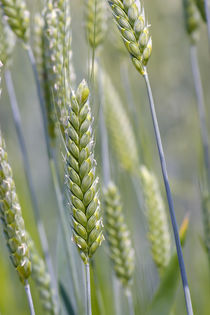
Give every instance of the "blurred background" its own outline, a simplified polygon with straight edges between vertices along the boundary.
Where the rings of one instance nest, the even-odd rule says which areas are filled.
[[[185,30],[182,4],[181,0],[166,1],[162,0],[148,0],[144,2],[146,15],[151,26],[151,31],[153,42],[153,53],[148,65],[148,69],[154,96],[167,163],[169,176],[175,204],[177,218],[179,226],[186,213],[190,213],[190,223],[184,255],[195,314],[210,315],[210,276],[208,266],[208,258],[201,245],[200,238],[203,234],[203,230],[198,178],[198,170],[200,151],[200,140],[195,95],[191,70],[189,48],[189,40]],[[18,101],[21,110],[22,120],[35,185],[43,220],[45,224],[55,267],[58,273],[66,265],[65,256],[62,261],[58,261],[58,252],[62,251],[62,240],[59,236],[59,226],[56,201],[50,175],[45,146],[42,122],[32,71],[26,53],[18,41],[13,55],[14,59],[11,69]],[[165,196],[158,155],[154,138],[144,80],[139,75],[133,66],[128,56],[124,57],[116,48],[113,39],[113,23],[110,17],[105,43],[100,52],[103,63],[121,97],[129,116],[130,109],[124,87],[125,72],[130,83],[137,112],[138,125],[133,124],[138,141],[143,137],[147,144],[149,161],[160,180],[164,198]],[[136,195],[132,187],[130,179],[120,166],[111,152],[111,157],[113,173],[121,191],[124,208],[135,246],[137,259],[133,290],[136,307],[136,314],[143,314],[147,304],[150,300],[158,285],[158,276],[150,254],[149,245],[146,239],[145,219],[138,206]],[[2,88],[2,96],[0,100],[0,126],[6,141],[9,160],[12,166],[21,205],[26,225],[39,247],[38,237],[23,169],[22,161],[5,84],[3,79]],[[8,254],[2,232],[0,238],[0,315],[27,315],[27,302],[24,294],[24,290],[8,258]],[[73,62],[76,70],[77,83],[87,76],[87,60],[91,53],[85,39],[83,0],[71,0]],[[111,302],[112,296],[111,269],[106,242],[96,253],[95,266],[97,273],[97,286],[100,290],[102,302],[105,306],[105,314],[114,314],[113,307]],[[205,97],[208,126],[210,125],[210,70],[210,64],[206,25],[202,23],[198,45],[199,60]],[[177,292],[174,310],[174,314],[185,314],[185,307],[181,284]],[[100,169],[100,142],[98,128],[96,128],[96,158]],[[34,298],[37,314],[43,314],[36,291],[32,284],[32,293]],[[40,9],[39,1],[27,1],[32,15]],[[70,284],[68,288],[68,294],[73,296],[73,291]],[[81,283],[81,293],[84,288]],[[94,314],[99,314],[96,309]]]

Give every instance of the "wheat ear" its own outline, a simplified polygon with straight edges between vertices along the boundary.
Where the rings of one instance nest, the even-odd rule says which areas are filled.
[[[51,278],[47,270],[47,269],[46,265],[44,261],[40,256],[32,239],[28,232],[26,235],[28,245],[30,252],[30,258],[32,266],[32,271],[31,275],[38,289],[40,297],[43,307],[45,314],[56,315],[58,314],[58,309],[56,304],[56,300],[55,293],[52,287]]]
[[[0,52],[1,60],[3,64],[9,66],[11,62],[11,57],[15,43],[15,37],[13,33],[6,22],[5,18],[4,17],[2,11],[0,7]]]
[[[105,1],[97,0],[85,0],[85,25],[87,41],[93,49],[98,47],[103,41],[105,36],[107,27],[106,22],[107,18]]]
[[[150,57],[152,50],[152,40],[149,34],[149,26],[146,20],[143,6],[141,5],[140,1],[130,0],[107,0],[112,10],[113,15],[126,47],[130,55],[132,61],[137,70],[142,74],[146,73],[145,72],[145,67]]]
[[[49,0],[44,14],[45,24],[45,44],[44,48],[45,54],[46,65],[48,72],[48,79],[50,84],[53,91],[52,99],[56,105],[56,108],[59,121],[61,125],[61,129],[63,133],[67,123],[66,118],[67,117],[66,108],[70,101],[70,86],[74,86],[74,72],[72,62],[71,40],[70,19],[70,10],[68,1],[56,1],[53,3]]]
[[[29,38],[29,32],[30,34],[29,25],[29,20],[30,16],[29,12],[26,8],[26,5],[24,0],[1,0],[0,3],[3,9],[4,13],[7,18],[8,23],[16,35],[18,37],[24,41],[25,42],[27,42]]]
[[[150,105],[150,109],[153,123],[155,136],[158,149],[161,166],[165,187],[174,235],[182,280],[182,281],[185,298],[186,307],[188,314],[193,314],[190,292],[187,277],[181,245],[174,207],[172,195],[169,183],[164,153],[157,118],[154,101],[151,88],[146,65],[151,54],[152,48],[152,40],[149,34],[149,27],[145,20],[144,9],[139,0],[107,0],[111,8],[113,15],[126,46],[129,52],[134,65],[139,72],[139,73],[143,75],[146,85]]]
[[[138,167],[139,163],[136,139],[127,114],[123,106],[119,96],[114,87],[109,77],[103,71],[104,80],[105,102],[105,111],[106,123],[110,136],[110,140],[113,148],[123,168],[132,173],[136,173],[136,167]]]
[[[114,183],[110,182],[106,189],[104,193],[104,199],[105,223],[106,232],[110,250],[110,255],[117,278],[118,277],[125,288],[129,286],[132,281],[135,263],[134,252],[130,236],[130,232],[128,230],[122,210],[122,205],[120,195],[118,189]]]
[[[128,300],[129,310],[129,315],[134,314],[134,308],[130,286],[131,286],[134,271],[135,263],[135,255],[130,236],[130,233],[125,222],[125,219],[122,210],[122,205],[120,195],[118,189],[114,183],[110,182],[107,187],[104,193],[104,207],[106,222],[105,223],[107,237],[109,245],[110,253],[110,257],[112,261],[116,277],[119,279],[123,286]]]
[[[78,87],[75,94],[72,90],[71,97],[71,106],[69,109],[69,118],[65,133],[66,146],[67,150],[66,161],[66,173],[70,195],[70,200],[72,208],[73,239],[79,250],[82,259],[86,267],[87,310],[87,313],[91,315],[90,281],[89,261],[103,240],[104,239],[102,231],[102,216],[99,198],[98,185],[98,178],[95,173],[96,172],[95,167],[96,163],[94,159],[93,149],[94,143],[92,131],[92,118],[89,103],[88,105],[89,90],[86,82],[83,80]]]
[[[4,140],[0,130],[0,218],[2,222],[4,234],[9,252],[11,261],[17,272],[19,276],[20,280],[24,285],[28,300],[31,315],[35,315],[28,279],[31,274],[31,263],[29,255],[29,250],[27,242],[24,221],[22,215],[21,209],[16,191],[15,183],[14,183],[12,171],[10,164],[8,163],[8,159]]]
[[[52,143],[53,145],[56,137],[56,120],[53,101],[51,96],[52,92],[51,80],[49,78],[49,72],[47,68],[47,62],[46,58],[47,52],[47,45],[45,45],[44,32],[44,19],[40,14],[36,14],[34,18],[34,26],[33,43],[34,55],[36,60],[37,70],[39,75],[39,79],[42,87],[47,115],[48,131]]]
[[[171,242],[168,221],[163,199],[162,198],[158,184],[158,182],[154,174],[147,169],[146,166],[140,166],[140,172],[141,184],[145,200],[146,214],[148,222],[148,238],[151,244],[151,248],[153,259],[159,271],[160,275],[163,275],[165,269],[169,262],[171,255]]]
[[[191,43],[194,44],[196,43],[198,36],[198,31],[200,24],[200,15],[196,6],[195,1],[196,0],[183,0],[183,4],[185,17],[185,22],[187,33],[188,33],[191,40]]]

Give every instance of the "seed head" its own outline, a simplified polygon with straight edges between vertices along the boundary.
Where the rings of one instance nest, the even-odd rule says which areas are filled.
[[[86,81],[84,79],[80,84],[76,92],[71,94],[71,106],[69,109],[69,114],[68,123],[65,132],[66,146],[67,150],[66,161],[67,165],[66,170],[72,208],[73,234],[73,238],[80,252],[82,258],[85,264],[88,263],[89,258],[91,258],[103,240],[102,227],[102,216],[99,198],[98,185],[98,177],[96,177],[96,164],[94,158],[93,147],[94,145],[92,127],[92,117],[90,107],[88,103],[89,91]]]
[[[148,221],[148,238],[151,244],[151,248],[153,259],[157,267],[161,276],[170,259],[171,253],[171,241],[170,237],[168,221],[166,211],[158,185],[155,175],[150,172],[145,166],[140,166],[140,175],[142,187],[143,192],[145,201],[146,213]]]
[[[5,237],[7,244],[8,249],[10,253],[10,258],[12,262],[18,273],[20,279],[23,284],[27,280],[31,273],[31,264],[29,256],[29,249],[27,244],[25,227],[18,198],[11,168],[8,162],[7,154],[4,141],[0,132],[0,218],[2,222]]]
[[[30,14],[28,10],[26,8],[26,4],[24,0],[0,0],[0,5],[2,6],[4,15],[7,19],[7,21],[11,28],[18,38],[22,39],[24,42],[28,42],[29,38],[30,29],[29,28],[30,18]]]
[[[104,194],[104,205],[106,224],[105,224],[107,236],[108,241],[110,250],[110,255],[116,275],[121,281],[126,288],[132,280],[135,264],[134,249],[133,249],[129,231],[125,223],[125,219],[122,210],[122,206],[119,192],[117,188],[114,183],[110,183],[107,188]]]
[[[110,6],[115,20],[125,45],[130,55],[132,61],[137,70],[143,75],[145,74],[147,64],[152,52],[152,41],[151,37],[149,33],[149,26],[146,20],[145,16],[144,9],[139,0],[107,0]]]
[[[198,30],[200,23],[200,16],[199,12],[197,8],[194,0],[183,0],[184,11],[185,17],[185,21],[186,29],[191,39],[192,43],[195,43],[198,37]]]

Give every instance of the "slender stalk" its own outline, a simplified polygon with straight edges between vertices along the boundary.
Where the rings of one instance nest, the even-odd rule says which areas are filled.
[[[74,284],[75,296],[79,307],[80,303],[78,283],[76,276],[77,275],[75,266],[73,258],[71,254],[70,245],[71,240],[69,234],[67,221],[65,216],[65,212],[61,190],[59,180],[59,176],[56,164],[54,152],[52,148],[50,143],[47,124],[47,117],[45,105],[43,96],[39,80],[38,72],[37,71],[36,64],[33,52],[30,46],[28,46],[27,49],[28,56],[33,70],[34,76],[36,82],[37,92],[39,99],[43,122],[45,139],[47,151],[48,158],[55,191],[57,200],[60,219],[61,221],[63,236],[65,244],[67,255],[69,266],[70,271],[71,269],[72,279]]]
[[[24,170],[31,199],[35,218],[38,230],[40,240],[45,260],[55,288],[57,287],[56,282],[55,275],[51,258],[49,251],[49,247],[44,226],[42,222],[39,208],[33,183],[31,171],[28,154],[26,147],[23,130],[22,129],[22,125],[20,112],[16,97],[12,78],[10,70],[6,68],[5,73],[5,80],[9,97],[12,110],[13,118],[15,125],[17,135],[21,151],[23,162]]]
[[[112,280],[113,284],[114,298],[114,304],[115,310],[114,310],[116,315],[120,315],[122,314],[121,311],[121,305],[120,303],[121,299],[121,295],[119,282],[114,273],[113,271]]]
[[[88,315],[92,315],[91,298],[91,291],[90,274],[90,266],[88,262],[85,266],[86,272],[86,314]]]
[[[199,117],[200,128],[201,136],[203,151],[203,156],[205,169],[209,184],[210,186],[210,170],[209,159],[208,138],[208,132],[206,120],[206,115],[205,108],[203,91],[201,78],[199,68],[197,53],[197,48],[195,45],[191,45],[190,48],[191,64],[193,76],[194,84],[197,100],[197,106]]]
[[[128,290],[130,289],[126,290],[126,295],[128,303],[129,311],[129,315],[135,315],[134,306],[132,294],[130,290]]]
[[[150,104],[150,108],[154,129],[157,144],[163,177],[168,203],[170,215],[176,246],[179,264],[181,275],[185,298],[186,308],[188,315],[193,315],[193,311],[192,306],[190,293],[184,261],[179,234],[174,207],[171,190],[170,188],[165,158],[158,123],[155,108],[152,92],[148,75],[146,68],[144,77],[147,89]]]
[[[26,281],[25,286],[25,290],[27,297],[28,302],[30,310],[30,315],[35,315],[35,312],[33,302],[31,293],[30,286],[28,282],[29,281]]]
[[[210,4],[209,0],[204,0],[206,14],[207,26],[208,32],[209,46],[210,44]]]

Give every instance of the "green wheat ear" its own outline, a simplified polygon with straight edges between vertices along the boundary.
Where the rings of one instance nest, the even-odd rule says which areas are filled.
[[[39,14],[36,14],[34,18],[34,27],[33,42],[34,54],[36,61],[37,69],[42,88],[45,101],[46,111],[47,113],[48,129],[52,144],[56,137],[56,120],[54,106],[53,101],[51,96],[52,92],[51,90],[52,88],[51,83],[52,83],[49,77],[49,72],[47,67],[48,65],[46,56],[48,51],[48,45],[46,45],[44,35],[44,26],[45,26],[43,17]]]
[[[105,1],[99,0],[85,0],[85,16],[86,36],[88,41],[91,47],[94,48],[98,47],[103,41],[106,33],[107,27],[106,23],[107,19],[106,8]]]
[[[71,94],[71,106],[69,109],[69,117],[67,126],[65,132],[66,146],[67,150],[66,161],[67,165],[66,170],[68,182],[68,186],[71,193],[71,197],[73,224],[73,238],[79,250],[84,263],[87,264],[89,260],[93,255],[104,239],[102,231],[102,216],[99,198],[98,185],[98,177],[96,177],[96,164],[93,151],[94,144],[92,128],[92,119],[90,107],[88,103],[89,89],[85,80],[83,80],[80,84],[76,92]]]
[[[130,55],[132,61],[137,70],[143,75],[145,74],[145,68],[151,55],[152,49],[152,39],[149,33],[149,26],[146,20],[145,16],[144,9],[139,0],[107,0],[110,6],[115,20],[125,45]]]
[[[11,57],[15,43],[15,36],[11,30],[6,22],[5,18],[1,9],[0,7],[0,52],[1,60],[3,64],[9,66],[11,62]]]
[[[185,17],[185,21],[186,29],[191,39],[192,43],[196,42],[196,41],[198,37],[198,29],[200,25],[200,15],[195,3],[195,0],[183,0],[184,11]]]
[[[32,271],[31,275],[38,289],[41,301],[44,309],[46,313],[45,314],[57,315],[58,311],[57,306],[55,300],[55,295],[53,291],[52,286],[51,279],[44,261],[40,256],[33,241],[30,236],[29,233],[26,234],[28,246],[30,250],[30,257],[32,265]]]
[[[10,254],[11,261],[18,273],[21,282],[25,284],[31,273],[31,264],[29,256],[29,249],[27,244],[26,233],[23,219],[14,181],[13,178],[12,170],[8,162],[7,154],[5,144],[0,131],[0,216],[3,226],[4,234]]]
[[[119,192],[117,188],[114,183],[110,183],[107,188],[104,194],[104,206],[106,222],[105,226],[110,250],[110,254],[113,264],[116,275],[122,282],[123,286],[127,287],[130,283],[132,279],[135,265],[134,249],[133,249],[129,231],[125,223],[124,216],[122,212],[122,206]]]
[[[195,0],[196,3],[202,17],[205,22],[207,21],[206,15],[205,4],[204,0]]]
[[[131,173],[135,173],[139,163],[136,138],[130,123],[128,115],[123,107],[121,100],[110,79],[107,74],[103,71],[104,79],[105,103],[105,115],[107,128],[109,132],[111,144],[119,160],[122,167]]]
[[[167,216],[166,211],[162,197],[158,186],[158,182],[154,174],[149,171],[145,166],[140,166],[140,173],[141,183],[145,201],[146,210],[146,214],[148,222],[148,238],[151,244],[151,248],[153,259],[157,267],[161,276],[163,273],[165,268],[168,264],[171,256],[171,241]]]
[[[26,8],[26,4],[24,0],[0,0],[0,5],[2,6],[5,17],[7,17],[7,21],[11,28],[14,32],[18,38],[22,39],[24,42],[28,42],[29,38],[30,28],[29,29],[30,14],[28,10]]]

